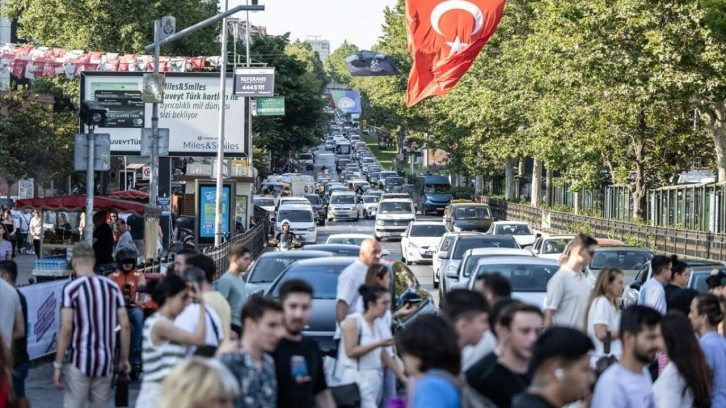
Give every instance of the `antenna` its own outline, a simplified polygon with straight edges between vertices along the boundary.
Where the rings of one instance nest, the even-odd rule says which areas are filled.
[[[306,35],[306,38],[312,39],[316,41],[321,40],[319,39],[323,36],[319,35]]]

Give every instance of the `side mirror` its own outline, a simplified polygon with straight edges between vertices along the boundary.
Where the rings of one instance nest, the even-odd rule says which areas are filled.
[[[381,257],[386,257],[390,256],[390,251],[385,249],[382,249],[381,252]]]
[[[448,253],[449,252],[442,252],[438,254],[439,259],[447,259],[449,258]]]
[[[532,252],[536,252],[533,249],[533,244],[529,244],[531,245],[527,245],[522,248],[524,249],[528,249],[532,251]]]
[[[422,212],[419,210],[417,210],[416,213],[416,215],[422,215]]]
[[[631,289],[640,290],[641,286],[640,282],[634,281],[635,282],[631,282],[629,286]]]
[[[407,236],[405,232],[404,232],[400,234],[400,236],[405,238]]]
[[[537,238],[543,237],[542,236],[542,234],[540,233],[538,233],[534,236]]]
[[[458,269],[453,269],[447,268],[446,272],[445,274],[447,278],[454,278],[458,279],[459,275],[458,274]]]

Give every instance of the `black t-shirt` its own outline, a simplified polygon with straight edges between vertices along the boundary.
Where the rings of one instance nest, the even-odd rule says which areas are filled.
[[[113,261],[113,244],[114,246],[113,232],[110,226],[104,222],[103,224],[95,229],[93,233],[93,237],[96,242],[93,244],[93,248],[97,265],[112,263]]]
[[[668,283],[668,284],[664,286],[666,305],[667,303],[667,308],[670,309],[671,308],[670,304],[673,297],[676,293],[682,289],[682,288],[679,287],[670,283]]]
[[[21,306],[24,319],[24,326],[26,329],[25,335],[22,339],[14,341],[13,352],[13,359],[14,367],[17,367],[25,363],[29,363],[29,356],[27,350],[27,339],[29,335],[27,332],[28,322],[28,312],[27,301],[24,295],[18,290],[17,291],[18,295],[20,299]]]
[[[127,217],[126,222],[127,225],[130,229],[131,236],[133,240],[144,240],[144,218],[133,214],[132,214]]]
[[[496,365],[498,358],[497,353],[491,352],[483,357],[477,362],[468,369],[465,373],[467,380],[469,384],[475,384],[479,382],[482,377],[486,374]]]
[[[551,404],[545,399],[541,396],[529,393],[525,393],[515,396],[514,401],[511,408],[557,408]]]
[[[510,408],[512,405],[512,400],[514,396],[525,391],[529,385],[530,381],[526,374],[517,374],[512,372],[500,363],[496,363],[493,368],[489,371],[475,383],[470,383],[470,385],[483,395],[488,398],[499,408]]]
[[[667,310],[677,310],[687,316],[690,311],[690,306],[692,301],[699,293],[698,291],[690,288],[680,288],[672,293],[669,298],[668,294],[666,294]]]
[[[299,342],[283,338],[272,355],[275,363],[278,391],[277,406],[281,408],[315,408],[315,395],[327,389],[327,385],[324,374],[322,354],[315,340],[303,337]]]

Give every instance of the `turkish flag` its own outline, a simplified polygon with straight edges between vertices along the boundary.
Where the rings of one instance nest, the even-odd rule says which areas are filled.
[[[409,77],[407,92],[407,107],[412,106],[429,96],[443,95],[453,88],[469,68],[489,39],[494,33],[502,17],[505,0],[406,0],[407,35],[409,52],[414,60]]]

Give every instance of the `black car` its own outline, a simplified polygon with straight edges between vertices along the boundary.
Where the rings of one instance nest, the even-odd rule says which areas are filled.
[[[327,205],[325,201],[317,194],[305,194],[304,196],[310,203],[314,210],[316,214],[316,221],[317,225],[324,225],[327,214]]]
[[[312,310],[310,320],[304,334],[316,340],[323,352],[329,355],[335,352],[337,348],[337,343],[333,338],[336,331],[336,320],[337,286],[338,277],[345,268],[354,262],[358,258],[352,257],[329,257],[305,260],[295,263],[286,269],[265,293],[274,297],[279,297],[279,289],[282,283],[292,279],[301,279],[309,283],[314,289]],[[437,309],[429,292],[422,288],[410,269],[400,262],[382,261],[389,269],[391,275],[392,313],[404,306],[404,299],[408,302],[415,305],[416,309],[408,315],[394,322],[394,330],[422,313],[434,313]]]
[[[445,209],[443,217],[444,222],[450,231],[464,231],[487,232],[492,224],[493,220],[490,208],[487,204],[483,204],[468,202],[470,203],[454,203],[450,205]]]
[[[349,256],[358,257],[360,250],[360,246],[355,245],[341,244],[312,244],[310,245],[306,245],[301,248],[302,251],[325,251],[333,254],[337,256]]]

